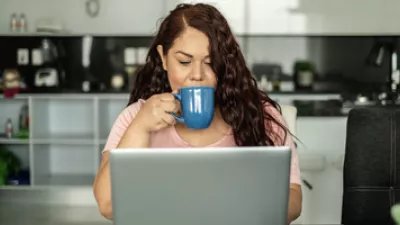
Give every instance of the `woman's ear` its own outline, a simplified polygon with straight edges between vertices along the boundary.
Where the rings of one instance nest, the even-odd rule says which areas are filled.
[[[157,48],[158,53],[162,61],[163,68],[166,72],[167,71],[166,60],[166,58],[163,52],[163,47],[162,45],[158,45]]]

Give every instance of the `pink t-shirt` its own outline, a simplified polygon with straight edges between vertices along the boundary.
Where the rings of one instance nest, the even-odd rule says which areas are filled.
[[[114,123],[103,151],[117,148],[121,138],[129,125],[141,107],[145,103],[144,99],[139,101],[129,106],[123,110]],[[172,126],[152,133],[150,139],[150,147],[168,148],[185,147],[191,147],[190,144],[183,140],[176,131],[174,126]],[[300,184],[300,173],[298,160],[298,156],[292,137],[288,133],[285,143],[282,145],[289,146],[292,150],[290,183]],[[230,147],[237,146],[235,142],[233,134],[229,134],[213,144],[206,146],[207,147]],[[266,110],[275,118],[283,124],[286,124],[279,112],[273,106],[266,106]],[[283,137],[284,137],[284,131],[278,125],[274,125],[272,129],[277,129],[277,133]]]

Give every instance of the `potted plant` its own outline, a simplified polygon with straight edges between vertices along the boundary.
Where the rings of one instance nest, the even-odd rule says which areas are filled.
[[[6,182],[8,175],[7,165],[4,159],[0,158],[0,186],[5,185],[6,183]]]
[[[314,65],[309,61],[301,60],[299,60],[295,62],[293,70],[294,74],[293,77],[296,91],[297,90],[312,90],[314,81],[315,79],[315,75],[316,71]]]
[[[0,148],[0,185],[5,185],[8,177],[11,176],[15,175],[19,173],[21,169],[21,163],[18,157],[16,156],[11,152],[4,148]]]

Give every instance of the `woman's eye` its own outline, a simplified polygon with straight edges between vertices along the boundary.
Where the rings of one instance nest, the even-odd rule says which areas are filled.
[[[190,62],[184,61],[180,61],[180,64],[185,65],[190,64]]]

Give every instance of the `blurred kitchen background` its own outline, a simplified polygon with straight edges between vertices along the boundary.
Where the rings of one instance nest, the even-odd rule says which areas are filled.
[[[264,90],[280,103],[296,106],[298,111],[296,135],[299,139],[297,143],[303,180],[303,215],[293,224],[339,224],[341,215],[343,158],[345,147],[347,112],[353,108],[397,103],[397,96],[390,96],[392,84],[397,92],[399,76],[398,61],[400,26],[397,21],[400,14],[400,0],[335,0],[205,0],[201,1],[157,0],[140,1],[136,0],[73,0],[65,1],[37,0],[33,2],[24,0],[0,0],[0,131],[0,221],[9,221],[5,224],[47,224],[109,224],[97,212],[91,188],[101,157],[101,151],[113,122],[127,103],[135,70],[144,63],[149,44],[162,18],[180,2],[205,2],[213,4],[226,16],[246,58],[248,66]],[[19,90],[16,96],[6,90]]]

